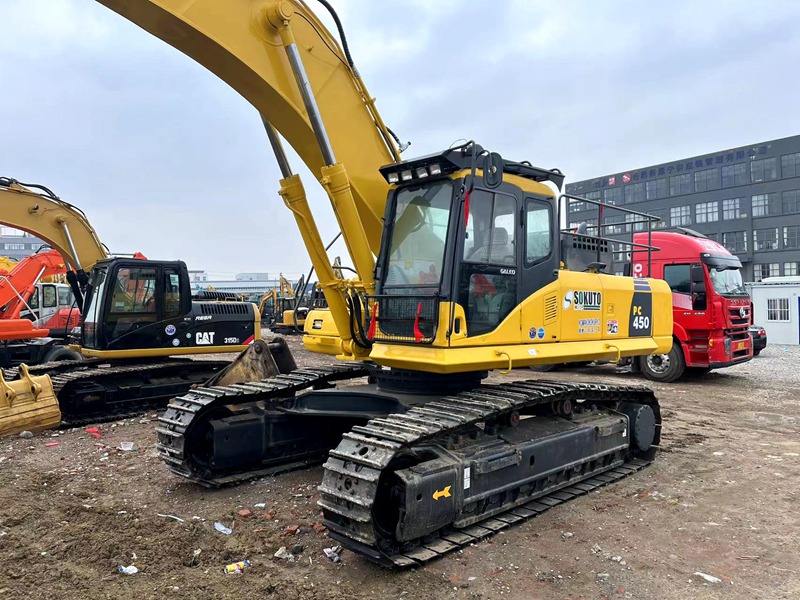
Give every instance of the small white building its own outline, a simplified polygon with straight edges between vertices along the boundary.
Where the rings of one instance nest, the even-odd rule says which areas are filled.
[[[769,277],[759,282],[747,284],[753,304],[753,323],[766,328],[768,343],[800,345],[800,276]]]

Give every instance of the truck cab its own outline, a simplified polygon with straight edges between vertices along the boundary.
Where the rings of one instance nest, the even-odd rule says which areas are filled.
[[[667,382],[677,380],[688,368],[703,371],[731,366],[752,359],[753,351],[749,328],[752,323],[752,304],[743,284],[739,259],[718,243],[690,230],[683,229],[678,232],[652,232],[651,245],[658,249],[649,253],[644,250],[635,250],[630,258],[633,277],[652,277],[665,280],[671,288],[673,303],[673,350],[668,354],[637,357],[639,369],[650,379]],[[648,234],[641,233],[634,236],[634,244],[648,244]]]
[[[64,283],[37,283],[27,300],[26,305],[20,313],[20,318],[33,321],[35,327],[49,329],[51,337],[64,339],[71,328],[80,324],[80,313],[77,307],[74,295],[69,285]]]

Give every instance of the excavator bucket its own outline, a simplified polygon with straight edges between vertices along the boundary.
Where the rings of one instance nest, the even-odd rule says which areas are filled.
[[[297,365],[285,340],[279,336],[268,342],[259,339],[252,343],[247,349],[240,353],[230,365],[216,374],[199,387],[221,386],[258,381],[281,374],[285,374],[297,369]]]
[[[33,431],[55,428],[61,423],[61,413],[51,380],[49,375],[31,376],[27,366],[23,364],[20,368],[20,376],[18,380],[7,382],[0,370],[0,436],[16,434],[24,430]]]

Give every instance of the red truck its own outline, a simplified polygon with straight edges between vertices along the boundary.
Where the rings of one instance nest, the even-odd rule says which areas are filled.
[[[635,277],[653,277],[667,280],[672,290],[674,324],[673,328],[674,344],[669,354],[642,356],[634,360],[634,364],[648,379],[664,382],[675,381],[689,369],[699,373],[730,366],[751,360],[753,352],[749,328],[752,323],[752,304],[743,284],[740,260],[718,243],[690,230],[682,229],[681,232],[653,232],[651,244],[658,249],[652,252],[650,261],[651,269],[648,273],[648,251],[635,249],[631,256],[631,274]],[[648,233],[636,233],[633,240],[635,244],[648,244]]]

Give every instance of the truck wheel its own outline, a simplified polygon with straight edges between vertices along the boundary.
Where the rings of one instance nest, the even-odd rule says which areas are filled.
[[[63,346],[56,346],[47,353],[44,358],[44,362],[76,361],[84,360],[81,354]]]
[[[760,354],[761,350],[762,349],[755,349],[753,352],[754,356],[758,356]]]
[[[640,368],[643,374],[650,380],[668,383],[676,380],[684,373],[685,367],[685,361],[681,346],[676,341],[668,354],[661,354],[642,356],[639,357]]]

